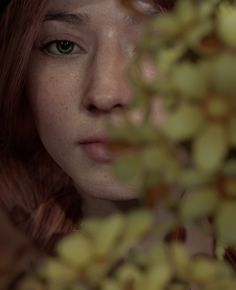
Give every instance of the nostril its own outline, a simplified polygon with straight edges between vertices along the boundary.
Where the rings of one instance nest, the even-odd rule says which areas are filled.
[[[123,110],[125,106],[121,104],[117,104],[113,106],[113,110],[117,111],[122,110]]]
[[[89,104],[87,107],[88,112],[90,112],[90,113],[95,115],[102,114],[112,113],[116,112],[121,111],[125,108],[124,107],[123,105],[118,103],[118,104],[113,105],[112,107],[108,106],[106,107],[105,105],[104,107],[100,106],[99,107],[93,104]]]
[[[88,111],[90,111],[92,113],[98,113],[98,111],[99,111],[95,105],[90,105],[92,104],[88,105]]]

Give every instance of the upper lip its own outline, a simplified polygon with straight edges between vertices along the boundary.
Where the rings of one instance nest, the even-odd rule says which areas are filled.
[[[111,140],[107,137],[103,135],[93,135],[95,136],[91,136],[81,139],[80,141],[79,139],[79,144],[87,144],[98,143],[102,143],[107,144],[111,142]]]

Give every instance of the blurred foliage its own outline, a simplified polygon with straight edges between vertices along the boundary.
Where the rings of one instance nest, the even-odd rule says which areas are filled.
[[[17,289],[98,290],[183,290],[193,286],[206,290],[230,290],[236,289],[235,269],[224,259],[229,248],[233,254],[236,243],[235,221],[236,217],[236,51],[236,1],[211,0],[203,1],[179,0],[173,10],[153,17],[148,24],[134,60],[130,67],[128,76],[133,87],[134,96],[129,111],[125,112],[120,124],[108,123],[108,129],[113,140],[110,149],[120,156],[114,163],[114,172],[124,182],[141,181],[140,192],[143,208],[125,215],[117,214],[104,219],[84,220],[79,230],[66,238],[56,246],[57,256],[48,259],[35,270],[33,274],[23,279]],[[183,243],[175,241],[166,243],[166,236],[179,227],[191,222],[200,227],[203,219],[210,221],[215,239],[215,257],[194,256],[187,251]],[[168,221],[157,225],[155,218],[155,206],[162,204],[170,213]],[[130,0],[122,0],[122,4],[139,14],[143,12]],[[140,245],[158,236],[158,241],[144,251],[140,250]],[[156,101],[161,107],[162,115],[159,119],[155,107]],[[133,112],[138,112],[142,119],[137,122],[132,119]],[[151,66],[152,74],[146,75],[144,67]],[[172,194],[177,190],[183,194]]]

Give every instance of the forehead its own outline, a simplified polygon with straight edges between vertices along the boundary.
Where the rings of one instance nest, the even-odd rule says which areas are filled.
[[[58,20],[64,22],[70,23],[75,25],[90,24],[94,23],[94,25],[100,24],[115,25],[119,23],[122,25],[129,25],[141,23],[145,18],[149,15],[155,14],[156,10],[153,3],[153,0],[133,0],[135,5],[137,5],[138,9],[142,9],[145,13],[142,15],[135,13],[130,9],[121,4],[121,0],[49,0],[48,11],[45,20]]]
[[[120,0],[49,0],[48,3],[48,9],[51,10],[55,9],[66,10],[74,11],[80,9],[80,10],[85,8],[98,9],[104,9],[105,6],[108,7],[117,9],[118,13],[120,11],[125,12],[123,11],[129,12],[121,5]],[[153,10],[154,6],[154,0],[130,0],[136,5],[140,8],[148,11],[149,10]]]

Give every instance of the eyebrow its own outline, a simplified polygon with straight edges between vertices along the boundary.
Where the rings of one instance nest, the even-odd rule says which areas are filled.
[[[82,13],[78,13],[74,14],[66,11],[50,11],[45,17],[43,22],[50,21],[56,21],[63,22],[76,26],[87,24],[89,23],[89,18],[88,14]]]
[[[47,13],[43,21],[43,22],[52,21],[57,21],[67,23],[74,26],[79,26],[87,24],[91,23],[90,22],[90,18],[88,14],[84,13],[73,13],[65,11],[52,11]],[[123,21],[126,23],[131,25],[134,24],[140,23],[141,19],[141,18],[134,15],[127,15],[123,17]]]

